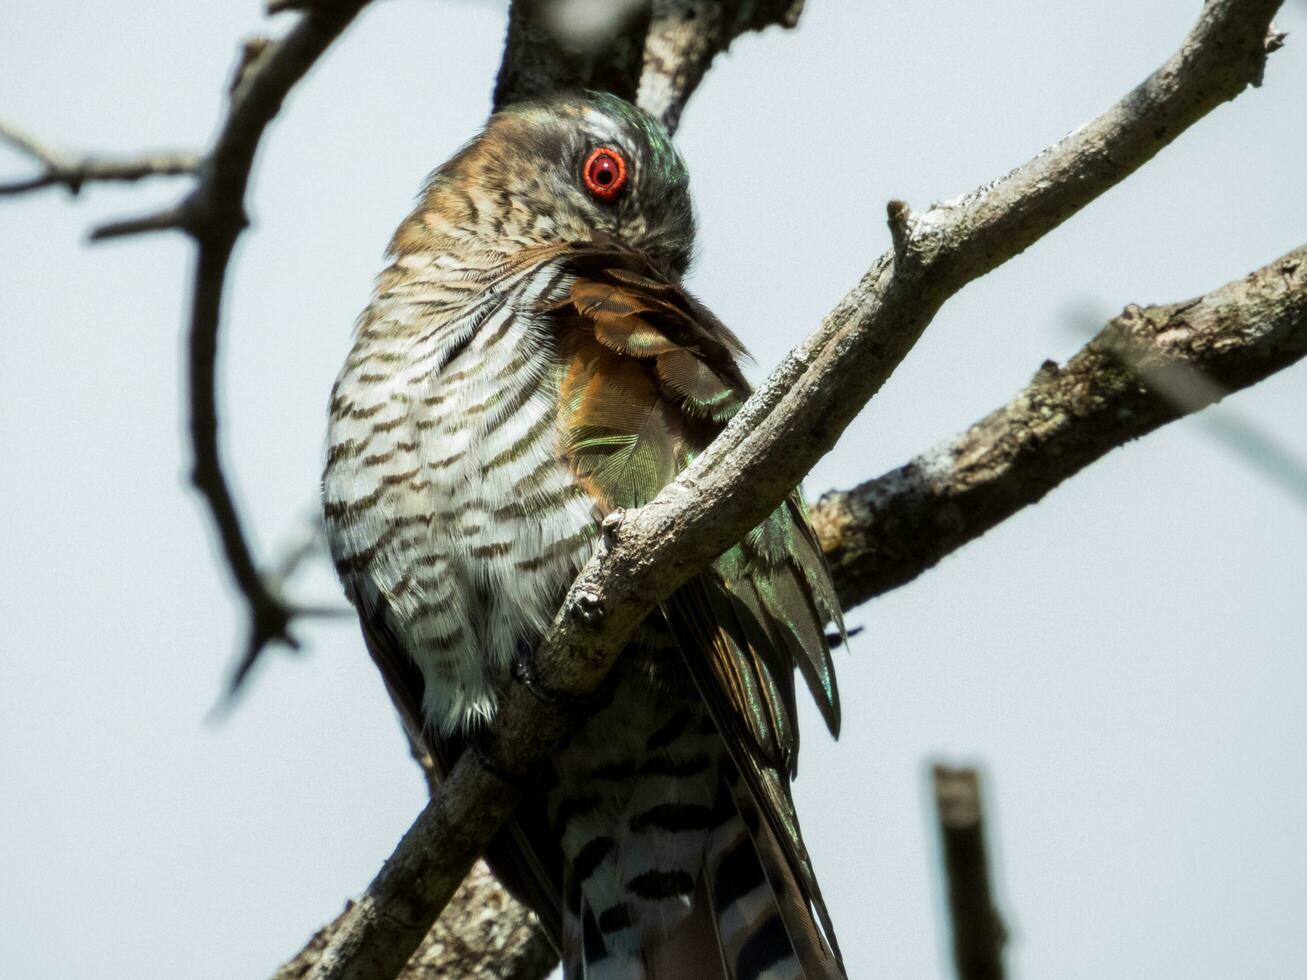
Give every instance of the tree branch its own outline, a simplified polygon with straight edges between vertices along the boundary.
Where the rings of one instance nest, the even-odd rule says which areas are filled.
[[[895,470],[849,491],[827,493],[812,508],[813,520],[846,609],[907,582],[1112,450],[1293,364],[1307,354],[1307,249],[1305,245],[1247,276],[1193,301],[1145,308],[1130,306],[1062,368],[1048,362],[1011,402],[948,442]],[[534,954],[546,940],[527,910],[487,879],[485,865],[478,863],[471,879],[479,883],[475,893],[460,889],[401,976],[405,980],[427,980],[448,974],[451,964],[475,963],[464,975],[475,980],[529,980],[537,976]],[[477,921],[477,907],[491,900],[504,927],[477,946],[477,958],[467,962],[447,939],[441,946],[453,959],[441,959],[430,951],[438,936],[468,932],[456,923]],[[299,956],[317,961],[334,922]]]
[[[478,862],[454,895],[444,913],[424,939],[421,947],[396,976],[396,980],[439,980],[456,976],[460,980],[545,980],[559,959],[533,916],[501,887],[483,862]],[[296,958],[278,970],[273,980],[303,980],[311,976],[340,921],[350,911],[350,905],[341,916],[319,931]]]
[[[305,75],[366,4],[368,0],[316,0],[281,40],[257,38],[246,43],[232,83],[227,115],[200,169],[197,187],[177,205],[158,213],[106,224],[91,233],[95,241],[161,230],[179,229],[187,233],[197,245],[188,329],[189,419],[193,455],[191,480],[209,507],[231,575],[246,602],[249,624],[244,654],[233,676],[231,691],[236,690],[264,648],[273,643],[298,646],[289,629],[294,619],[333,612],[292,606],[281,595],[278,576],[263,574],[254,560],[221,462],[216,385],[217,357],[223,294],[231,255],[237,239],[248,224],[244,203],[252,164],[264,132],[280,110],[286,95]]]
[[[570,13],[574,5],[566,0],[513,0],[509,12],[509,23],[504,52],[492,99],[496,111],[507,104],[569,89],[584,88],[605,90],[633,101],[643,65],[644,37],[650,21],[649,0],[611,0],[606,15],[582,26]]]
[[[825,452],[901,361],[943,302],[965,284],[1017,254],[1147,161],[1203,114],[1261,80],[1268,28],[1277,0],[1211,0],[1177,54],[1112,109],[1002,179],[917,217],[902,205],[891,207],[895,244],[805,343],[787,358],[705,453],[646,507],[606,522],[604,544],[574,582],[553,626],[536,653],[535,671],[547,689],[580,698],[599,684],[634,627],[667,595],[765,517]],[[496,720],[483,743],[464,754],[360,900],[344,914],[311,976],[317,978],[384,978],[398,972],[573,719],[515,685],[504,695]]]
[[[790,29],[797,26],[805,0],[664,0],[653,3],[653,13],[645,41],[644,66],[635,102],[659,120],[673,133],[677,127],[685,105],[718,54],[725,52],[737,37],[751,31],[760,31],[776,24]]]
[[[685,106],[711,64],[739,35],[773,25],[796,26],[804,0],[612,0],[610,13],[598,23],[579,25],[568,19],[573,5],[566,0],[514,0],[511,8],[507,41],[494,95],[494,107],[562,90],[581,87],[607,90],[637,104],[663,122],[669,132],[675,132]]]
[[[1047,494],[1055,486],[1112,450],[1290,365],[1307,355],[1307,249],[1306,245],[1202,297],[1179,303],[1141,308],[1131,304],[1063,367],[1048,361],[1012,401],[957,436],[892,471],[848,491],[825,494],[813,508],[814,524],[833,569],[842,602],[849,608],[910,581],[944,557]]]
[[[0,196],[21,194],[52,186],[64,186],[72,195],[77,195],[85,184],[95,182],[134,182],[155,176],[195,175],[200,167],[200,158],[193,154],[168,153],[152,154],[130,159],[114,160],[91,156],[73,157],[53,149],[11,125],[0,121],[0,141],[8,144],[41,165],[41,172],[31,177],[0,183]]]
[[[295,619],[338,615],[338,609],[292,606],[280,594],[284,576],[263,573],[255,562],[221,461],[216,398],[217,355],[223,293],[233,246],[248,223],[244,204],[252,164],[263,134],[281,108],[283,101],[369,0],[303,0],[304,13],[280,41],[259,37],[245,41],[230,89],[229,107],[213,146],[203,158],[184,156],[150,156],[130,161],[70,160],[12,127],[0,124],[0,137],[42,164],[45,171],[36,177],[0,186],[0,193],[17,193],[62,183],[74,193],[89,180],[136,180],[159,174],[195,174],[199,179],[194,189],[176,205],[158,212],[108,223],[91,231],[92,242],[158,231],[182,230],[197,243],[188,328],[189,423],[193,454],[191,480],[210,510],[227,564],[246,605],[249,621],[244,653],[233,675],[230,690],[234,694],[263,650],[273,642],[298,647],[289,627]]]
[[[1003,980],[1002,950],[1008,936],[992,895],[983,819],[983,805],[979,773],[974,769],[956,769],[937,764],[933,769],[934,792],[951,924],[955,967],[959,980]]]

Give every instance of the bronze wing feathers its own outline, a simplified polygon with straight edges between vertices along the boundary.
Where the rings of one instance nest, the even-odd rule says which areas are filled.
[[[633,252],[601,249],[579,250],[568,262],[574,278],[567,295],[550,308],[559,321],[559,341],[566,363],[560,389],[559,430],[563,453],[577,477],[603,511],[646,504],[711,441],[748,396],[750,390],[736,363],[744,350],[734,335],[684,291],[660,279]],[[833,733],[839,733],[839,705],[825,626],[842,624],[834,588],[800,496],[796,493],[666,605],[674,626],[694,630],[696,650],[708,650],[715,681],[735,720],[717,719],[729,729],[742,725],[748,741],[766,762],[792,773],[797,749],[792,671],[800,669]]]

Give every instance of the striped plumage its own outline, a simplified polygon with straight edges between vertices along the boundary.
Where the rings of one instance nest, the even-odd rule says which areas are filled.
[[[333,555],[373,656],[410,731],[444,771],[494,714],[497,697],[549,624],[567,586],[594,549],[605,513],[646,503],[709,442],[747,395],[738,340],[680,286],[694,236],[684,165],[664,132],[645,114],[612,96],[579,94],[510,108],[432,177],[414,213],[402,224],[333,394],[324,505]],[[802,841],[789,790],[797,754],[794,671],[800,669],[834,733],[839,709],[824,627],[840,618],[826,568],[797,494],[706,572],[682,588],[639,630],[573,735],[487,854],[504,882],[533,906],[562,953],[569,979],[711,977],[747,980],[843,976],[828,917]],[[580,179],[598,147],[622,157],[620,195]]]

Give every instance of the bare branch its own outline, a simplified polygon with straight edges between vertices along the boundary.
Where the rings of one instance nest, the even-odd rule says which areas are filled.
[[[1004,974],[1002,951],[1008,937],[992,895],[985,837],[983,803],[979,773],[974,769],[956,769],[937,764],[933,769],[934,790],[951,922],[955,966],[959,980],[1002,980]]]
[[[667,595],[765,517],[826,451],[899,363],[949,295],[1018,253],[1147,161],[1183,129],[1260,78],[1265,52],[1264,40],[1277,0],[1212,0],[1177,54],[1111,110],[994,184],[908,221],[900,247],[882,258],[809,340],[788,357],[706,452],[648,505],[606,525],[605,543],[575,581],[549,633],[535,654],[535,671],[547,689],[578,698],[595,688],[616,658],[632,629]],[[401,968],[573,719],[515,685],[504,696],[495,723],[482,743],[463,755],[361,899],[343,917],[312,975],[319,980],[391,977]]]
[[[746,32],[759,31],[773,25],[791,28],[797,25],[805,0],[662,0],[653,4],[653,14],[645,41],[643,70],[635,100],[640,106],[662,121],[669,131],[675,131],[685,106],[718,54],[726,51],[735,39]]]
[[[477,862],[417,951],[397,975],[395,980],[439,980],[455,976],[463,980],[545,980],[559,960],[533,915],[504,891],[483,862]],[[340,918],[319,931],[300,954],[276,973],[274,980],[304,980],[318,963]]]
[[[295,616],[311,612],[288,606],[275,586],[256,566],[221,464],[216,393],[217,350],[226,273],[235,242],[247,224],[245,196],[253,160],[264,131],[277,114],[287,93],[307,73],[368,0],[336,0],[314,4],[281,40],[247,45],[232,88],[228,111],[195,190],[174,209],[158,215],[115,223],[98,229],[92,237],[97,240],[169,228],[182,228],[197,242],[188,333],[190,428],[193,452],[192,481],[209,505],[228,565],[248,607],[250,624],[243,663],[250,663],[270,642],[298,646],[288,629]]]
[[[185,206],[177,206],[143,216],[112,221],[92,229],[88,240],[95,242],[106,241],[116,238],[133,236],[158,231],[187,230],[187,223],[192,215]]]
[[[568,0],[513,0],[510,8],[508,34],[494,93],[494,108],[567,89],[584,88],[603,89],[633,101],[638,85],[644,57],[644,38],[650,15],[648,0],[633,3],[613,1],[606,28],[593,30],[591,39],[578,37],[565,31]]]
[[[569,17],[578,4],[564,0],[513,0],[508,36],[494,97],[495,107],[569,88],[587,87],[610,91],[642,106],[674,133],[685,106],[711,64],[741,34],[775,25],[796,26],[804,0],[612,0],[606,23],[569,28]]]
[[[316,507],[295,536],[278,550],[279,557],[270,571],[264,573],[265,584],[274,595],[283,595],[291,579],[310,559],[327,553],[326,533],[320,510]],[[316,606],[298,604],[288,607],[296,619],[348,619],[356,615],[355,610],[343,600],[335,603]],[[221,708],[229,707],[235,696],[240,691],[259,658],[261,650],[252,646],[246,650],[233,671],[227,689],[225,701]]]
[[[119,160],[88,156],[73,157],[54,150],[13,126],[0,120],[0,141],[8,144],[41,165],[41,172],[31,177],[0,183],[0,196],[20,194],[52,186],[63,186],[73,195],[77,195],[85,184],[95,182],[135,182],[149,177],[164,176],[194,175],[200,170],[201,159],[193,154],[164,153]]]
[[[153,214],[111,222],[92,230],[91,241],[101,241],[157,231],[181,230],[197,243],[188,326],[189,418],[193,457],[191,479],[212,513],[226,561],[248,608],[249,624],[244,653],[235,675],[237,686],[264,648],[275,643],[298,647],[289,629],[296,618],[340,615],[338,608],[295,607],[282,598],[279,577],[266,575],[256,566],[221,462],[216,401],[217,348],[226,275],[234,244],[248,223],[244,203],[253,160],[265,130],[278,113],[284,99],[366,4],[368,0],[301,0],[304,12],[280,41],[258,36],[245,41],[232,81],[227,112],[211,150],[203,157],[155,156],[120,162],[66,158],[12,127],[0,125],[0,138],[41,163],[45,171],[38,177],[0,187],[0,192],[14,193],[60,183],[75,193],[88,180],[134,180],[157,174],[193,174],[199,177],[196,187],[175,206]],[[278,9],[289,9],[290,4],[273,4]]]
[[[846,492],[828,493],[813,508],[814,524],[833,568],[843,604],[850,607],[914,579],[947,555],[1025,507],[1042,499],[1050,490],[1111,450],[1289,366],[1307,354],[1307,245],[1196,300],[1145,308],[1130,306],[1062,367],[1048,361],[1015,399],[959,435],[897,469]]]

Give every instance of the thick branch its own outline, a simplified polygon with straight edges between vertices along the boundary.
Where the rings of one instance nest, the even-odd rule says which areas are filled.
[[[425,938],[419,950],[396,976],[396,980],[434,980],[456,976],[461,980],[545,980],[559,960],[537,921],[501,887],[484,863],[478,862],[454,895],[441,917]],[[318,963],[341,919],[349,913],[349,906],[339,918],[319,931],[295,959],[281,968],[273,980],[304,980]]]
[[[653,4],[653,13],[646,38],[643,70],[635,101],[674,133],[687,102],[718,54],[726,51],[735,38],[750,31],[759,31],[773,25],[791,28],[797,25],[805,0],[662,0]]]
[[[1008,938],[992,894],[986,845],[979,772],[973,769],[956,769],[936,764],[933,770],[934,790],[951,924],[955,967],[959,980],[1003,980],[1002,948]]]
[[[1179,53],[1118,105],[1018,170],[957,202],[914,216],[904,206],[893,208],[895,251],[883,257],[806,343],[788,357],[708,451],[645,508],[607,524],[605,544],[579,575],[536,656],[536,672],[545,688],[578,698],[597,687],[634,627],[667,595],[765,517],[827,450],[900,362],[943,302],[971,280],[1009,259],[1151,158],[1184,128],[1261,77],[1266,35],[1276,0],[1212,0]],[[312,976],[318,978],[390,977],[402,967],[481,851],[573,720],[515,685],[503,698],[496,722],[477,751],[465,753],[359,902],[345,916]]]
[[[561,90],[581,87],[608,90],[642,106],[674,133],[686,104],[717,55],[728,49],[735,37],[773,25],[795,27],[804,4],[802,0],[613,0],[607,20],[584,30],[568,22],[569,11],[574,5],[565,0],[513,0],[508,35],[494,97],[495,107]]]
[[[494,108],[568,89],[585,88],[606,90],[632,101],[639,83],[644,54],[644,39],[650,16],[648,0],[611,0],[608,14],[584,28],[574,20],[573,4],[565,0],[513,0],[510,8],[508,32],[494,93]]]
[[[1304,245],[1251,274],[1195,300],[1146,308],[1130,305],[1062,368],[1049,361],[1011,402],[957,436],[895,470],[848,491],[826,494],[813,509],[814,523],[833,568],[842,600],[849,607],[912,580],[944,557],[1028,505],[1106,453],[1290,365],[1307,355],[1307,249]]]

